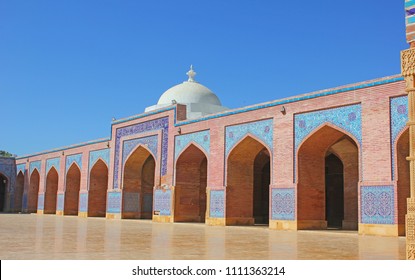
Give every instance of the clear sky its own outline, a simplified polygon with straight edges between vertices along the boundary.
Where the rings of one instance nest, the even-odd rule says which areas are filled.
[[[161,94],[170,87],[184,81],[190,64],[194,65],[197,80],[217,94],[225,107],[236,108],[286,97],[400,73],[400,51],[408,47],[405,40],[404,0],[351,0],[347,1],[311,0],[284,1],[280,0],[173,0],[126,0],[122,1],[92,0],[0,0],[0,149],[20,156],[109,136],[112,117],[120,118],[142,113],[145,107],[156,104]]]

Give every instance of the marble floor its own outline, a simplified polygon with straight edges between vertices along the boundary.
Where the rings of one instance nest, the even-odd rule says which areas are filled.
[[[147,220],[108,220],[104,218],[82,218],[67,216],[24,214],[0,214],[0,260],[35,259],[122,259],[158,259],[194,259],[198,260],[207,259],[219,260],[226,259],[285,259],[289,260],[306,259],[320,260],[337,259],[395,260],[405,258],[405,237],[358,236],[357,232],[339,231],[273,231],[264,226],[242,227],[214,227],[201,224],[188,224],[184,223],[168,224],[154,223]]]

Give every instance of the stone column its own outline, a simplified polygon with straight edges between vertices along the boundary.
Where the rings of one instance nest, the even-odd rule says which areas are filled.
[[[415,260],[415,47],[401,52],[401,68],[402,74],[406,82],[406,91],[408,94],[408,113],[409,139],[409,157],[407,158],[410,164],[410,196],[407,202],[406,229],[406,245],[407,259]]]

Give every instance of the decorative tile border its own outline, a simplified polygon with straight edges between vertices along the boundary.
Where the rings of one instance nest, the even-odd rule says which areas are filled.
[[[399,96],[401,97],[390,98],[390,120],[391,142],[391,152],[392,174],[392,180],[396,179],[395,178],[395,163],[396,143],[398,135],[406,128],[406,124],[408,120],[408,100],[407,96]]]
[[[271,213],[272,220],[295,220],[295,188],[281,188],[279,189],[273,188],[271,192]]]
[[[145,122],[116,129],[115,149],[114,178],[114,189],[119,189],[119,184],[118,180],[120,171],[119,161],[121,154],[121,138],[127,136],[139,134],[150,131],[162,130],[162,137],[161,166],[161,176],[166,175],[167,171],[167,160],[168,138],[168,129],[169,125],[168,121],[168,117],[162,118]]]
[[[395,202],[394,193],[394,186],[361,186],[361,222],[365,224],[394,224],[394,200]]]
[[[225,191],[223,190],[211,190],[210,193],[209,215],[212,218],[224,218],[225,216]]]
[[[147,147],[156,158],[157,158],[158,137],[159,136],[155,135],[153,136],[143,137],[125,141],[123,143],[123,153],[122,157],[123,161],[123,165],[124,165],[127,158],[133,150],[135,150],[138,145],[142,145]]]
[[[22,172],[23,175],[25,175],[26,168],[26,164],[24,163],[22,164],[20,164],[16,165],[16,173],[18,176],[19,172]]]
[[[90,151],[89,156],[89,173],[96,162],[100,159],[104,161],[107,165],[109,168],[109,163],[110,149],[108,148],[104,149],[94,151]]]
[[[161,216],[170,216],[171,214],[171,190],[159,190],[159,189],[154,191],[154,211],[158,211]]]
[[[179,135],[175,137],[175,158],[176,160],[183,150],[187,147],[189,143],[193,142],[197,144],[209,155],[210,153],[210,130],[206,130],[204,131],[197,132],[181,135]]]
[[[60,159],[58,156],[57,158],[47,159],[46,162],[46,173],[47,175],[49,171],[53,166],[57,171],[59,175],[60,169]]]
[[[37,210],[44,210],[44,194],[38,194],[38,206]]]
[[[81,193],[79,199],[79,212],[87,212],[88,210],[88,193]]]
[[[58,194],[57,201],[57,210],[59,211],[63,211],[64,209],[64,194]]]
[[[237,125],[227,126],[225,130],[226,136],[225,140],[226,156],[227,156],[232,148],[242,139],[248,134],[251,134],[257,137],[265,143],[268,147],[271,152],[273,151],[273,119],[268,119],[266,120],[258,121]]]
[[[121,196],[122,196],[121,192],[108,192],[107,199],[108,199],[107,204],[107,213],[113,213],[118,214],[116,213],[121,213]]]
[[[79,167],[82,171],[82,154],[74,154],[76,155],[72,155],[66,156],[66,169],[65,173],[67,174],[67,173],[73,162],[75,162]]]
[[[30,175],[31,175],[35,168],[36,169],[37,169],[40,175],[41,169],[41,161],[39,160],[40,161],[36,161],[30,162],[29,167],[29,171]]]

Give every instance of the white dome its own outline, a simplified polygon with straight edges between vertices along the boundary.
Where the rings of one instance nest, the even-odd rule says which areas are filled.
[[[172,87],[163,93],[160,98],[157,104],[160,105],[167,104],[171,104],[174,99],[177,103],[184,104],[196,103],[216,105],[221,106],[221,103],[217,96],[208,88],[194,81],[186,81],[181,84]]]

